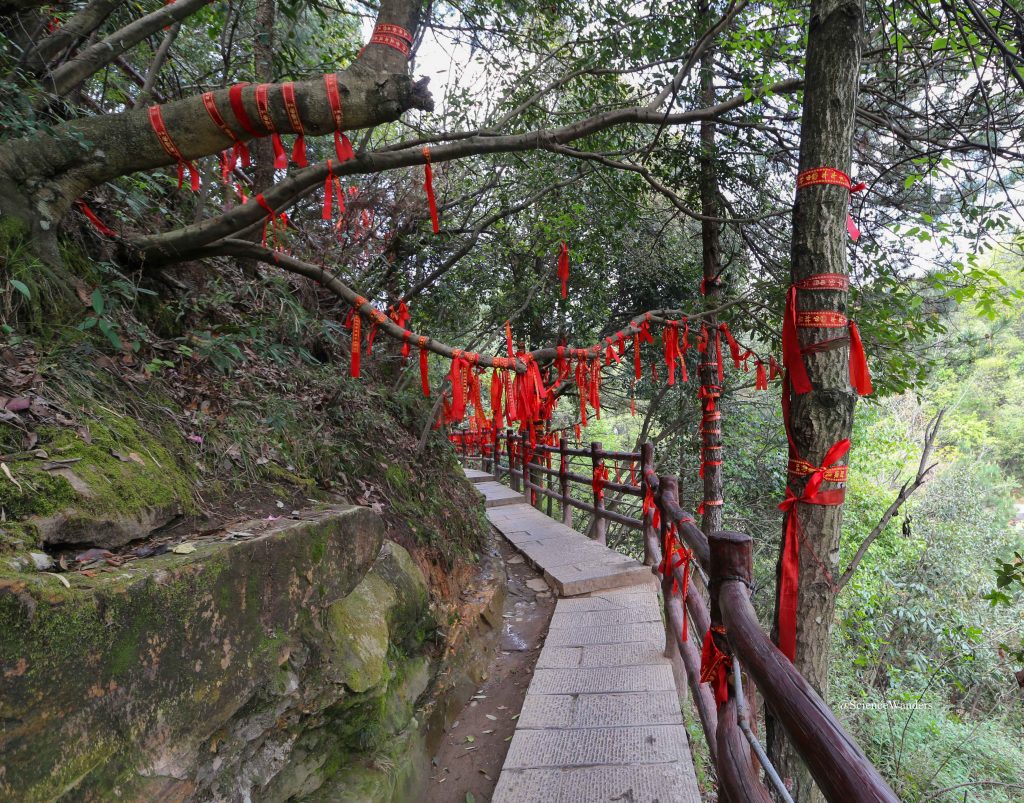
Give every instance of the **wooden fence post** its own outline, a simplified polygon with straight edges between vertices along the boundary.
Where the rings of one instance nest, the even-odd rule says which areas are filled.
[[[593,493],[593,502],[595,510],[595,516],[593,530],[595,540],[602,544],[607,544],[607,521],[603,515],[605,507],[603,496],[603,492],[599,492],[595,489]],[[592,477],[596,477],[597,471],[605,465],[601,456],[602,446],[601,442],[591,442]]]
[[[519,452],[518,443],[518,438],[510,427],[507,431],[507,445],[509,456],[510,480],[510,485],[513,491],[520,492],[521,488],[520,479],[516,474],[517,462],[521,462],[522,456]]]
[[[567,452],[568,444],[566,437],[560,437],[559,441],[560,459],[559,476],[561,497],[562,513],[562,523],[571,528],[573,525],[573,511],[568,501],[569,495],[570,482],[567,475],[569,465]]]
[[[729,800],[772,801],[771,797],[759,780],[759,770],[754,766],[750,748],[739,726],[730,668],[728,675],[728,699],[718,707],[718,725],[716,737],[719,757],[729,756],[729,761],[719,761],[718,774],[720,789]],[[711,636],[719,650],[731,657],[731,653],[719,603],[719,589],[722,581],[739,579],[750,585],[752,578],[752,540],[749,535],[718,530],[709,537],[710,558],[709,583]]]
[[[500,435],[499,428],[495,426],[493,430],[492,457],[492,469],[495,479],[500,481],[501,476],[500,455]]]
[[[652,490],[647,477],[647,468],[654,469],[654,451],[653,444],[648,441],[641,444],[640,457],[640,472],[641,476],[640,484],[644,500]],[[649,542],[654,533],[653,521],[654,511],[650,509],[643,517],[643,529],[642,533],[644,546],[644,565],[653,566],[654,562],[649,546]]]

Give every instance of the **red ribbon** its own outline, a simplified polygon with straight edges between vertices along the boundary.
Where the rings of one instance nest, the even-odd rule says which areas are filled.
[[[161,106],[157,105],[149,106],[148,115],[151,126],[161,146],[169,156],[177,161],[178,185],[179,190],[183,185],[185,168],[189,169],[190,187],[193,192],[197,192],[200,187],[200,179],[198,171],[193,162],[186,162],[181,152],[170,135],[162,116]]]
[[[492,374],[490,388],[490,399],[493,425],[496,430],[503,426],[503,419],[502,404],[503,380],[498,368],[495,368]]]
[[[796,640],[796,617],[798,600],[800,532],[799,521],[796,505],[801,503],[831,506],[843,504],[845,488],[823,491],[819,490],[827,471],[831,468],[849,452],[851,444],[850,439],[843,439],[831,447],[826,454],[821,466],[813,468],[801,495],[797,497],[787,484],[785,500],[777,506],[786,514],[779,598],[778,627],[778,647],[792,662],[795,658]]]
[[[700,671],[700,683],[711,683],[716,705],[719,706],[728,700],[728,671],[732,664],[731,658],[721,651],[715,642],[713,632],[717,629],[713,627],[707,631],[702,647]],[[724,633],[724,629],[718,627],[718,632]]]
[[[605,496],[604,487],[607,483],[609,479],[609,471],[602,461],[593,469],[592,486],[593,493],[598,501],[603,500]]]
[[[351,143],[347,137],[342,132],[344,125],[344,120],[338,85],[338,78],[336,73],[328,73],[323,76],[327,98],[331,109],[334,125],[334,135],[336,155],[340,164],[355,157]]]
[[[368,44],[375,44],[387,46],[398,51],[406,58],[410,57],[413,40],[412,33],[398,25],[383,23],[376,25]]]
[[[439,223],[437,205],[433,185],[433,173],[431,163],[431,156],[429,147],[424,147],[422,151],[425,161],[425,173],[424,188],[426,193],[433,232],[435,234],[439,234]]]
[[[260,137],[265,134],[258,129],[249,116],[244,105],[242,94],[248,83],[238,83],[229,88],[229,101],[233,114],[237,121],[244,131],[252,137]]]
[[[782,331],[783,363],[787,370],[792,390],[798,394],[809,392],[812,387],[802,356],[797,333],[798,328],[837,328],[848,327],[850,343],[849,356],[849,371],[851,384],[860,395],[869,395],[873,390],[863,345],[856,325],[841,313],[825,310],[797,311],[797,289],[832,290],[844,290],[849,286],[847,277],[836,274],[818,274],[796,283],[788,291]]]
[[[561,298],[567,299],[567,284],[569,277],[569,272],[570,268],[568,247],[566,243],[562,241],[561,249],[558,260],[557,274],[561,284]]]
[[[767,390],[768,386],[768,381],[764,364],[760,359],[755,361],[756,376],[755,389],[760,390]]]
[[[352,323],[350,376],[357,379],[360,375],[361,361],[360,357],[361,343],[361,316],[357,310]]]
[[[419,363],[422,392],[425,397],[430,397],[430,392],[428,372],[428,353],[426,347],[427,338],[421,335],[418,340],[419,352]]]
[[[797,190],[814,185],[833,185],[843,187],[851,195],[866,189],[866,184],[862,182],[855,185],[852,184],[850,177],[838,169],[829,167],[816,167],[799,173],[797,177]],[[860,232],[851,215],[848,212],[846,225],[849,236],[855,243],[859,238]]]
[[[85,202],[83,199],[77,199],[76,204],[80,210],[93,226],[101,235],[109,237],[116,237],[117,235],[115,231],[102,222]]]
[[[228,183],[228,173],[236,167],[240,158],[243,165],[248,168],[251,164],[251,156],[247,146],[226,123],[216,104],[214,92],[207,92],[202,95],[202,100],[205,108],[211,119],[221,132],[231,140],[233,144],[232,149],[224,151],[221,158],[222,170],[222,179],[223,183]]]
[[[664,349],[664,356],[667,369],[667,385],[674,386],[675,382],[676,362],[680,359],[678,333],[678,323],[674,321],[669,321],[663,330],[662,334]]]
[[[298,135],[294,143],[291,158],[300,167],[308,166],[307,154],[304,137],[304,129],[297,105],[293,82],[287,82],[282,85],[282,97],[292,130]]]
[[[259,84],[256,88],[255,95],[258,114],[264,127],[272,134],[272,145],[275,156],[274,169],[286,169],[288,161],[280,136],[275,127],[269,108],[269,84]]]

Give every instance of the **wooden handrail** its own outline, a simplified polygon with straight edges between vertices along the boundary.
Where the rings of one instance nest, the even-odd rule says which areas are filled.
[[[817,693],[763,631],[749,598],[752,573],[752,538],[742,533],[722,531],[706,536],[679,503],[678,478],[655,473],[653,445],[644,443],[639,453],[604,450],[595,442],[589,450],[568,448],[566,438],[560,438],[558,447],[539,445],[532,450],[527,440],[511,432],[495,433],[492,464],[495,475],[507,470],[517,491],[522,477],[525,492],[561,501],[563,522],[571,527],[573,508],[592,514],[600,525],[610,521],[642,531],[646,565],[660,567],[667,530],[674,524],[679,541],[692,552],[693,560],[708,577],[709,602],[705,602],[694,576],[685,584],[684,567],[675,566],[661,577],[666,620],[676,642],[718,780],[722,799],[770,803],[772,799],[753,760],[748,737],[740,727],[732,682],[726,700],[718,706],[708,683],[701,683],[700,645],[709,631],[720,651],[739,660],[827,799],[842,803],[895,802],[899,799]],[[593,490],[594,505],[571,498],[571,483],[591,485],[593,479],[569,470],[569,457],[590,458],[592,469],[606,460],[639,462],[639,484],[605,482],[605,490],[654,500],[639,520],[606,508]],[[558,478],[558,489],[548,488],[531,480],[531,473]],[[530,458],[559,455],[559,468],[548,468]],[[507,467],[501,463],[501,440],[506,443]],[[653,527],[655,508],[659,512],[660,528]],[[684,616],[689,631],[687,640],[682,639]],[[685,599],[674,589],[687,587]],[[464,456],[472,449],[462,439]]]

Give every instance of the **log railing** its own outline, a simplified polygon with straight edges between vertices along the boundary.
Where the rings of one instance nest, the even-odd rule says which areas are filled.
[[[539,443],[531,445],[527,436],[515,432],[486,430],[481,433],[453,432],[451,438],[467,463],[476,460],[499,480],[508,475],[512,489],[523,492],[527,501],[540,508],[544,499],[559,501],[562,521],[571,527],[573,509],[591,514],[591,535],[604,542],[608,522],[642,532],[645,563],[661,573],[667,633],[672,633],[716,772],[722,800],[771,802],[770,785],[777,799],[786,800],[790,797],[761,749],[744,697],[742,677],[753,684],[828,800],[846,803],[899,800],[895,794],[814,689],[763,632],[750,600],[752,580],[752,538],[747,534],[723,531],[706,536],[679,503],[679,478],[655,473],[653,445],[645,443],[639,452],[606,451],[596,442],[588,449],[570,448],[563,437],[556,446]],[[712,640],[729,665],[726,698],[717,704],[710,683],[701,682],[701,648],[710,630]],[[663,546],[672,543],[672,534],[685,549],[686,560],[663,560]],[[634,497],[651,500],[631,515],[619,511],[621,499]],[[591,503],[572,497],[572,483],[589,486]],[[590,477],[571,469],[589,461]],[[607,468],[610,479],[595,482]],[[687,616],[687,639],[682,637]]]

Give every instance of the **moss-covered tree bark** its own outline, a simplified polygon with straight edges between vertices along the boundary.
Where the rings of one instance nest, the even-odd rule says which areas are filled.
[[[54,256],[52,235],[57,223],[77,198],[91,188],[120,176],[174,164],[178,161],[167,152],[155,135],[146,108],[133,111],[71,120],[29,137],[7,141],[0,151],[0,213],[26,223],[42,256]],[[385,44],[369,44],[349,69],[337,73],[345,130],[361,129],[396,120],[410,108],[431,109],[432,102],[424,84],[411,81],[405,56]],[[217,153],[234,143],[208,114],[200,94],[162,105],[162,116],[169,134],[185,161]],[[324,135],[336,130],[323,79],[319,78],[294,83],[296,102],[306,135]],[[378,22],[398,25],[414,33],[418,28],[421,3],[417,0],[384,0],[379,7]],[[234,117],[227,88],[214,93],[217,108],[238,139],[245,141],[255,137]],[[269,90],[269,111],[276,130],[287,133],[292,130],[279,86]],[[258,135],[270,135],[260,121],[255,101],[255,86],[248,86],[241,95],[244,108]]]
[[[817,167],[833,167],[850,174],[865,11],[860,0],[812,0],[806,63],[799,171]],[[822,696],[827,698],[830,636],[835,604],[834,579],[838,566],[842,505],[797,504],[790,514],[800,517],[799,575],[795,665]],[[818,467],[831,446],[851,435],[856,395],[849,378],[849,343],[846,338],[836,339],[836,329],[799,328],[800,349],[831,339],[830,348],[805,351],[803,357],[813,388],[809,393],[791,395],[790,430],[795,454]],[[849,194],[839,186],[817,185],[800,190],[794,203],[791,261],[793,283],[821,273],[848,274],[846,221],[849,209]],[[771,756],[783,777],[792,779],[795,800],[805,801],[819,797],[806,770],[789,749],[776,723],[769,718],[768,728]],[[798,310],[826,310],[847,314],[848,292],[801,290],[797,295]],[[789,486],[798,497],[802,493],[808,477],[790,475]],[[842,486],[824,481],[823,490]]]

